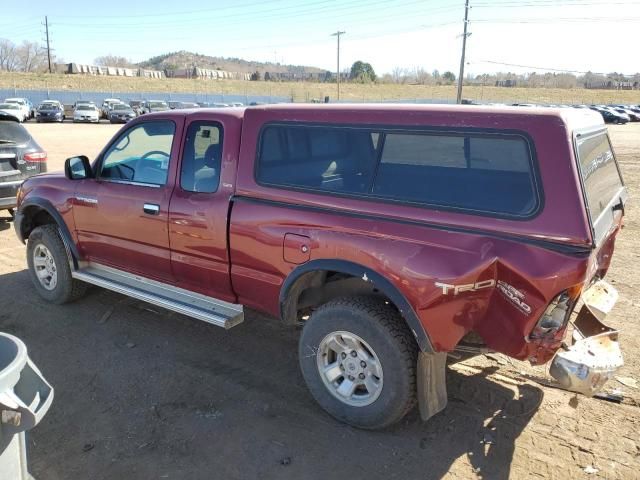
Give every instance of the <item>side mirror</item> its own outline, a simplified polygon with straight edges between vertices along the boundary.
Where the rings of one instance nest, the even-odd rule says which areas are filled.
[[[81,155],[66,159],[65,164],[65,174],[68,179],[73,180],[78,180],[90,178],[93,178],[93,172],[88,157]]]

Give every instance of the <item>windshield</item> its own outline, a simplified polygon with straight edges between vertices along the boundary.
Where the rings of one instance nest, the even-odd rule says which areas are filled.
[[[591,218],[594,223],[611,202],[620,192],[623,187],[622,179],[618,167],[608,136],[605,131],[592,136],[578,140],[578,153],[581,172],[588,207]]]
[[[95,110],[95,107],[94,107],[90,105],[78,105],[76,109],[76,110],[91,111]]]
[[[113,106],[113,110],[130,110],[130,107],[127,105],[122,104],[118,104]]]
[[[44,104],[39,107],[39,110],[57,110],[59,107],[57,105],[51,104]]]
[[[164,102],[149,102],[149,107],[152,108],[167,108],[167,104]]]
[[[11,103],[3,103],[5,104],[0,104],[0,109],[11,110],[19,110],[19,105]]]

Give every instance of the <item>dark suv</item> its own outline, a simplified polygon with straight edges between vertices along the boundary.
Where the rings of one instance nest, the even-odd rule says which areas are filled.
[[[46,172],[47,155],[16,118],[9,115],[0,114],[0,210],[13,209],[16,205],[16,195],[19,187],[26,178],[39,173]]]

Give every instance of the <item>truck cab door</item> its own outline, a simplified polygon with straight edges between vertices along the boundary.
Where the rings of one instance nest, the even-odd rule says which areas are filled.
[[[96,178],[83,180],[79,184],[73,200],[73,209],[79,247],[83,257],[90,261],[163,282],[173,282],[170,262],[168,228],[168,209],[174,182],[177,160],[179,154],[182,118],[170,119],[154,119],[133,124],[114,139],[95,164]]]
[[[235,173],[239,144],[240,123],[238,119],[221,116],[220,120],[211,120],[210,115],[195,114],[191,120],[187,120],[179,170],[169,209],[169,235],[172,269],[179,287],[230,302],[235,302],[235,295],[231,287],[229,268],[229,254],[227,242],[227,228],[230,209],[230,198],[234,193]]]

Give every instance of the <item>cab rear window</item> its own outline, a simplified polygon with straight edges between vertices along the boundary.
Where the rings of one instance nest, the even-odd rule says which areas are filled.
[[[595,222],[624,186],[609,139],[605,131],[595,135],[578,139],[577,146],[580,167],[587,204],[592,221]]]
[[[385,200],[506,217],[525,218],[535,214],[540,205],[530,145],[524,137],[507,133],[467,132],[400,131],[382,128],[336,127],[331,126],[269,125],[262,129],[256,172],[258,183],[274,186]]]

